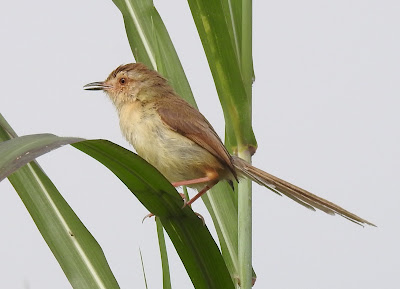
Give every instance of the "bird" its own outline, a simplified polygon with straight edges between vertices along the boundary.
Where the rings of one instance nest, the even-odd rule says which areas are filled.
[[[225,180],[232,182],[237,182],[242,178],[248,178],[280,195],[285,195],[305,207],[314,211],[318,209],[330,215],[339,215],[360,225],[375,225],[331,202],[270,174],[254,166],[237,156],[230,154],[209,121],[196,109],[178,95],[166,79],[157,72],[140,63],[132,63],[119,66],[109,74],[105,81],[93,82],[84,86],[84,90],[102,90],[108,95],[118,112],[121,131],[125,138],[142,158],[152,165],[176,187],[185,185],[197,189],[198,193],[185,204],[190,205],[220,181]]]

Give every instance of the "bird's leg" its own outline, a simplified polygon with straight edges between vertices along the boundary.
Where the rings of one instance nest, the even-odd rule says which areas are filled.
[[[219,174],[215,171],[207,171],[205,177],[194,179],[181,181],[177,182],[173,182],[172,185],[175,187],[187,185],[192,185],[196,184],[207,183],[208,184],[191,199],[190,199],[187,203],[185,199],[184,207],[189,204],[189,206],[201,196],[211,189],[214,185],[218,183],[219,179],[218,180]]]
[[[187,205],[189,206],[195,201],[209,190],[215,185],[219,182],[218,176],[219,176],[217,172],[213,171],[208,171],[206,177],[199,178],[195,179],[187,180],[176,182],[172,182],[172,185],[175,187],[204,183],[208,183],[203,189],[196,194],[193,198],[188,201],[187,200],[185,195],[181,194],[182,197],[184,201],[184,204],[182,208],[186,207]],[[146,215],[142,221],[142,222],[146,219],[154,216],[155,215],[151,213],[147,215]],[[196,213],[201,220],[202,218],[202,220],[204,224],[204,219],[200,214]]]
[[[185,186],[190,185],[204,183],[209,182],[212,180],[208,175],[207,177],[199,178],[198,179],[186,180],[177,182],[173,182],[172,184],[174,187]],[[181,194],[182,199],[183,197],[184,204],[182,208],[186,207],[186,206],[191,204],[194,200],[192,201],[191,199],[189,202],[184,194]],[[197,199],[199,196],[196,195],[195,198]],[[204,192],[205,193],[208,189]]]
[[[211,181],[212,179],[209,177],[205,177],[203,178],[195,179],[186,181],[174,182],[171,184],[175,187],[177,187],[187,185],[202,183]],[[199,197],[211,188],[213,185],[211,187],[207,186],[202,190],[192,199],[189,202],[184,194],[180,194],[184,202],[183,208],[192,203]],[[142,222],[142,224],[145,219],[150,218],[154,216],[154,214],[150,213],[143,218]],[[196,213],[202,220],[204,224],[204,219],[200,214]]]
[[[187,205],[191,206],[190,205],[203,194],[207,192],[214,184],[210,186],[207,186],[203,189],[193,198],[188,202],[186,197],[184,194],[180,194],[184,202],[184,204],[182,208],[186,207]],[[199,213],[195,212],[196,215],[202,220],[203,224],[204,226],[205,224],[205,220],[203,216]],[[145,219],[155,216],[154,214],[150,213],[143,218],[142,223],[143,223]]]
[[[211,176],[207,176],[205,177],[196,179],[180,181],[178,182],[174,182],[171,184],[175,187],[191,185],[195,184],[204,183],[211,181],[216,178]]]
[[[218,180],[214,180],[214,181],[208,184],[192,198],[183,206],[185,207],[186,205],[190,205],[189,206],[195,201],[209,190],[215,185],[218,183]]]

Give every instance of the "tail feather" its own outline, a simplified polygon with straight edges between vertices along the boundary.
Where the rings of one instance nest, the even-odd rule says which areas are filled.
[[[255,182],[270,189],[279,195],[283,194],[300,204],[312,210],[318,209],[328,214],[333,215],[337,214],[360,225],[367,224],[375,227],[375,225],[360,217],[329,201],[315,195],[307,191],[276,177],[257,168],[248,163],[239,157],[233,156],[233,162],[234,166],[239,173],[239,175],[243,175],[249,178]]]

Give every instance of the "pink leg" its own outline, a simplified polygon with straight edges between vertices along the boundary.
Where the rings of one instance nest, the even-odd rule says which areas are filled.
[[[213,177],[207,176],[205,177],[196,179],[180,181],[178,182],[174,182],[171,184],[175,187],[191,185],[195,184],[204,183],[208,182],[214,179]]]
[[[215,181],[207,185],[191,199],[190,200],[190,201],[185,204],[184,207],[187,205],[189,205],[189,206],[195,201],[209,190],[215,185],[218,183],[218,180],[213,180]]]
[[[219,175],[212,175],[205,177],[191,180],[176,182],[175,182],[171,184],[175,187],[186,185],[197,184],[207,182],[212,182],[207,185],[197,194],[188,202],[186,202],[186,200],[185,196],[181,194],[184,200],[184,203],[183,208],[188,205],[190,206],[190,205],[209,190],[215,185],[219,182],[219,180],[215,178]],[[154,216],[154,214],[150,213],[143,218],[142,222],[147,218]],[[204,224],[204,218],[200,215],[198,214],[203,221]]]

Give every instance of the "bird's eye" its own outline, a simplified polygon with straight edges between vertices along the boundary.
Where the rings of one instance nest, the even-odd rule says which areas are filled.
[[[126,83],[126,79],[125,78],[121,78],[119,81],[120,84],[124,85]]]

